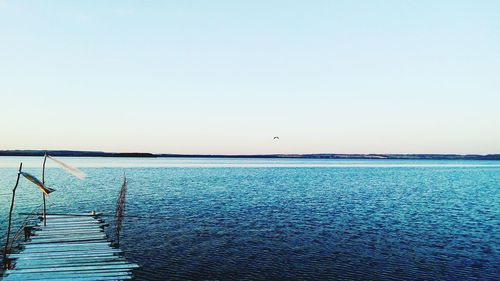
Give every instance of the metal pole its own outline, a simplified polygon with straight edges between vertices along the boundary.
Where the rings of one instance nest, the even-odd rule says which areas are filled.
[[[43,223],[45,227],[46,225],[46,197],[44,193],[42,193],[43,199]],[[47,154],[45,152],[44,158],[42,172],[42,182],[44,186],[45,184],[45,166],[47,158]]]
[[[17,176],[16,183],[12,191],[12,196],[9,214],[8,226],[7,228],[6,239],[6,243],[4,247],[3,258],[3,262],[4,270],[7,266],[7,262],[6,259],[7,255],[8,247],[10,236],[11,225],[12,217],[12,213],[14,205],[15,193],[18,186],[22,168],[22,163],[21,161],[19,168],[19,170]]]

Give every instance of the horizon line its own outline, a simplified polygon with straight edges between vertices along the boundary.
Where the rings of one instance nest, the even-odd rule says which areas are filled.
[[[54,156],[63,157],[140,157],[146,158],[177,157],[182,157],[225,158],[223,157],[232,158],[302,158],[325,159],[430,159],[435,159],[478,160],[500,160],[500,154],[495,153],[489,154],[475,154],[437,153],[286,153],[264,154],[194,154],[172,153],[129,152],[112,152],[88,150],[48,150],[26,149],[14,149],[12,150],[0,150],[0,156],[42,156],[47,153],[49,153]]]

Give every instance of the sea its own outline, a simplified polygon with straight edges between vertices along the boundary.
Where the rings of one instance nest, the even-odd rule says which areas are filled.
[[[48,159],[45,183],[56,190],[47,199],[48,213],[100,212],[110,225],[106,230],[111,240],[115,239],[114,218],[117,197],[124,177],[128,180],[124,221],[119,244],[127,259],[141,265],[134,273],[137,280],[500,280],[500,161],[402,160],[264,159],[206,158],[58,158],[84,171],[87,175],[82,181],[67,173]],[[15,183],[18,166],[22,162],[24,171],[40,177],[43,157],[0,157],[0,239],[4,240],[12,190]],[[13,217],[14,230],[26,216],[19,213],[36,212],[42,201],[41,193],[31,182],[21,179],[16,195]]]

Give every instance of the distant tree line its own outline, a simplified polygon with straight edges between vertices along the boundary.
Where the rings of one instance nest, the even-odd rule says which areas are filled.
[[[0,156],[43,156],[47,153],[53,156],[60,157],[140,157],[144,158],[159,157],[177,157],[228,158],[293,158],[316,159],[387,159],[440,160],[500,160],[500,154],[490,154],[486,155],[472,154],[463,155],[459,154],[277,154],[255,155],[232,155],[192,154],[163,154],[141,153],[117,152],[83,151],[63,150],[0,150]]]

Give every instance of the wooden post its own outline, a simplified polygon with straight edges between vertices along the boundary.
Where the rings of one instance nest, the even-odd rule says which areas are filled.
[[[115,245],[119,247],[120,239],[120,233],[121,231],[124,212],[125,204],[126,189],[127,185],[127,180],[124,172],[124,175],[123,182],[117,201],[115,217],[115,235],[116,241]]]
[[[31,226],[25,226],[24,229],[24,240],[25,242],[28,241],[31,236],[32,231],[33,227]]]
[[[42,193],[43,199],[43,223],[45,227],[46,225],[46,197],[44,193]],[[42,172],[42,182],[44,186],[45,184],[45,168],[47,157],[47,153],[45,153],[44,158]]]
[[[7,268],[7,257],[8,247],[10,235],[12,217],[12,213],[14,205],[15,193],[18,186],[22,168],[22,163],[21,161],[19,168],[19,170],[17,176],[16,183],[12,191],[12,196],[9,214],[8,224],[6,236],[6,243],[4,247],[3,258],[3,263],[4,269]]]

